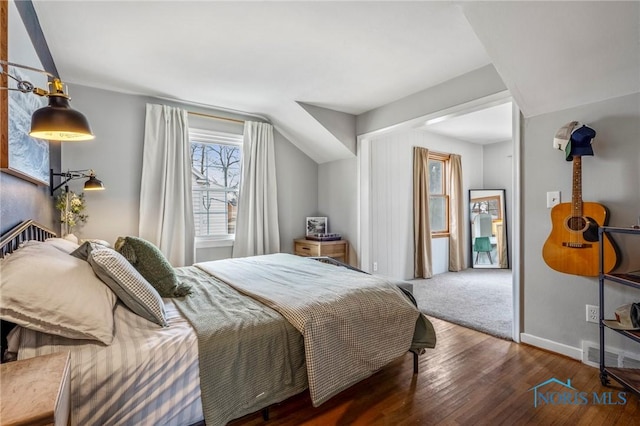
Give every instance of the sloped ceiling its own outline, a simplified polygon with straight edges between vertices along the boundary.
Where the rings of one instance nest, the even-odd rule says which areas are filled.
[[[351,137],[345,137],[345,129],[351,128],[358,115],[492,63],[527,117],[640,90],[638,2],[343,2],[85,1],[34,1],[34,6],[63,81],[112,90],[161,97],[266,116],[282,134],[318,163],[352,157]]]
[[[313,117],[300,103],[354,115],[370,110],[488,64],[490,60],[460,10],[453,2],[298,2],[128,1],[122,2],[34,1],[34,6],[62,79],[69,82],[107,89],[169,98],[229,109],[257,113],[270,119],[277,129],[318,163],[351,157],[355,154]]]
[[[584,2],[564,1],[534,2],[466,2],[462,8],[470,23],[492,60],[495,67],[525,116],[534,116],[629,94],[640,92],[640,2],[590,1]]]

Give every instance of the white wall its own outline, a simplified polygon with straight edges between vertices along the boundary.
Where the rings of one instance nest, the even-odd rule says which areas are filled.
[[[513,187],[511,179],[512,172],[513,140],[483,145],[483,179],[485,188],[491,188],[506,189],[509,196]]]
[[[309,216],[316,216],[318,211],[319,186],[318,181],[318,164],[278,133],[275,137],[275,154],[277,166],[276,176],[278,187],[278,210],[281,250],[282,252],[293,253],[293,240],[299,238],[305,234],[305,218]]]
[[[349,241],[350,247],[349,263],[355,266],[359,265],[358,252],[358,220],[356,212],[358,211],[358,203],[357,157],[325,163],[318,166],[318,203],[319,207],[318,216],[328,216],[329,232],[341,234],[343,238]]]
[[[463,194],[468,194],[468,189],[482,187],[482,146],[419,130],[403,130],[376,137],[371,139],[371,240],[372,244],[371,261],[377,263],[377,273],[399,279],[413,279],[413,180],[412,175],[413,161],[412,152],[414,146],[424,147],[437,152],[461,155],[463,171]],[[448,268],[448,238],[438,238],[432,240],[433,270],[434,274],[446,272]],[[465,247],[468,247],[468,227],[465,227]],[[465,223],[468,223],[468,213],[465,208]],[[465,259],[469,255],[465,249]]]
[[[96,138],[87,142],[67,143],[62,145],[62,170],[94,169],[98,177],[104,184],[107,190],[84,193],[87,206],[86,211],[89,217],[85,225],[74,231],[76,235],[85,238],[99,238],[114,243],[118,236],[129,235],[138,235],[139,202],[145,108],[144,100],[140,97],[74,85],[68,85],[72,107],[82,112],[89,121]],[[83,179],[70,182],[70,189],[78,192],[82,191]]]
[[[507,242],[509,261],[509,265],[512,265],[513,229],[513,161],[513,148],[514,144],[512,140],[500,142],[491,144],[483,145],[483,188],[488,189],[505,189],[506,216]]]
[[[522,148],[523,170],[523,246],[524,300],[524,333],[576,348],[580,348],[582,340],[598,342],[598,325],[585,322],[585,304],[598,305],[598,278],[583,277],[556,272],[546,265],[541,255],[542,247],[551,230],[550,213],[546,206],[546,191],[560,190],[563,202],[571,202],[572,176],[572,164],[564,160],[563,152],[553,149],[551,144],[556,131],[567,122],[577,120],[587,124],[597,132],[593,145],[594,157],[582,157],[582,200],[601,203],[610,209],[609,225],[624,227],[636,224],[640,213],[640,94],[635,94],[527,119],[524,126],[524,138]],[[616,306],[640,300],[640,291],[609,284],[606,295],[606,316],[611,317]],[[628,239],[620,246],[624,253],[621,269],[640,269],[640,241]],[[610,343],[618,347],[624,347],[630,343],[613,338]],[[640,353],[636,344],[628,350]]]
[[[109,91],[78,85],[70,85],[71,105],[86,115],[96,136],[94,141],[64,144],[62,150],[62,170],[94,169],[106,187],[106,191],[86,192],[88,221],[77,233],[82,238],[101,238],[113,243],[119,235],[138,235],[139,200],[146,102],[180,106],[176,103],[158,99]],[[277,174],[281,251],[293,252],[293,239],[304,232],[304,217],[317,213],[318,205],[318,165],[276,131],[274,133]],[[242,125],[190,116],[190,124],[196,127],[242,133]],[[201,250],[196,255],[197,261],[228,257],[231,248],[226,248]],[[224,113],[202,108],[187,106],[190,111],[228,116]],[[71,182],[70,189],[82,192],[82,179]],[[245,119],[250,117],[237,116],[236,118]]]

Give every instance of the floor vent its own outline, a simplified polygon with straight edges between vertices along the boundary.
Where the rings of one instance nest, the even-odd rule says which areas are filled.
[[[639,356],[635,354],[625,354],[623,353],[622,363],[622,367],[625,368],[631,368],[640,369],[640,359],[634,358]]]
[[[640,368],[640,354],[629,353],[615,348],[607,348],[605,351],[605,365],[613,367],[632,368]],[[583,356],[582,361],[586,364],[595,367],[599,367],[600,363],[600,353],[598,344],[593,342],[583,341]]]

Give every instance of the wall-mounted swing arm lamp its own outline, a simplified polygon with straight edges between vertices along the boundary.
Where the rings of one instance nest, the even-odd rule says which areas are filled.
[[[91,131],[89,124],[85,116],[69,106],[69,97],[61,80],[52,74],[39,69],[6,61],[0,59],[0,72],[16,82],[16,87],[0,87],[0,90],[12,90],[49,97],[49,105],[39,109],[32,113],[30,136],[41,139],[60,141],[81,141],[90,140],[95,138]],[[49,90],[38,88],[28,81],[19,79],[8,72],[8,66],[26,69],[47,75],[50,80],[48,84]]]
[[[50,170],[50,192],[52,197],[56,190],[65,185],[65,192],[68,192],[68,182],[74,179],[85,178],[89,179],[84,184],[84,190],[88,191],[93,190],[105,190],[103,183],[98,179],[97,179],[94,171],[90,169],[73,171],[69,171],[62,173],[54,173],[52,168]],[[53,182],[54,176],[60,176],[65,178],[60,184],[54,187]]]

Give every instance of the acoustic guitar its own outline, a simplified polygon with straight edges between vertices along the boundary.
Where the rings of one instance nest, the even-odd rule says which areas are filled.
[[[571,203],[560,203],[553,207],[551,211],[552,230],[543,247],[543,257],[548,266],[557,271],[570,274],[585,276],[599,276],[599,250],[598,227],[606,225],[608,220],[608,211],[606,207],[598,203],[582,201],[582,156],[573,155],[573,174],[572,197]],[[604,257],[604,265],[603,272],[607,273],[614,269],[618,262],[617,249],[608,235],[604,235],[603,245]]]

